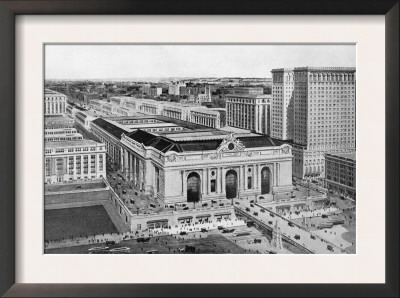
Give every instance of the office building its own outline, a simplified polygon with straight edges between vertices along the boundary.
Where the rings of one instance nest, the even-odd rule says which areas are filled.
[[[45,142],[45,183],[55,183],[82,180],[89,180],[104,177],[106,176],[106,152],[105,145],[91,140],[77,140],[73,141],[63,141]]]
[[[350,153],[345,153],[325,154],[325,168],[326,166],[325,175],[325,186],[329,191],[351,199],[356,199],[356,155],[355,151]]]
[[[294,69],[294,99],[293,162],[293,175],[299,178],[323,178],[325,174],[325,153],[346,153],[354,151],[356,147],[356,83],[355,68],[336,68],[332,67],[320,68],[303,67]]]
[[[67,100],[67,96],[58,92],[54,91],[53,90],[45,89],[44,94],[44,115],[65,114],[66,112]]]
[[[271,71],[272,75],[272,84],[271,127],[271,136],[278,139],[285,140],[293,140],[294,120],[294,100],[293,96],[294,86],[294,76],[293,69],[282,69],[274,69]]]
[[[227,119],[227,125],[235,127],[250,130],[263,134],[270,135],[271,131],[271,95],[243,94],[229,94],[224,96],[226,101]]]

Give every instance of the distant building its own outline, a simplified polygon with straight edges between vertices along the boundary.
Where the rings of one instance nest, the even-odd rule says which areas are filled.
[[[355,151],[350,153],[325,154],[325,187],[331,191],[345,197],[348,197],[352,199],[356,199],[356,155]]]
[[[153,87],[155,86],[151,87],[149,91],[149,95],[153,97],[156,97],[162,94],[162,88],[160,87]]]
[[[79,111],[75,113],[75,123],[81,126],[87,130],[90,130],[90,123],[94,120],[98,118],[91,115],[91,114],[85,111]]]
[[[182,87],[186,86],[185,84],[177,83],[173,83],[168,86],[168,94],[170,95],[174,95],[179,96],[180,94],[180,87]]]
[[[204,125],[213,128],[220,128],[221,126],[220,113],[219,111],[212,110],[205,107],[196,107],[198,108],[194,108],[190,109],[190,122],[191,122]]]
[[[245,94],[258,95],[262,95],[263,93],[263,87],[234,87],[233,89],[233,93],[236,94]]]
[[[52,183],[81,180],[89,180],[104,177],[106,176],[106,154],[105,145],[91,140],[78,140],[74,141],[65,141],[45,142],[45,183]]]
[[[226,101],[227,119],[228,126],[231,126],[254,131],[260,133],[270,135],[271,131],[271,95],[236,94],[224,95]]]
[[[47,89],[45,89],[44,96],[44,115],[65,114],[66,112],[67,100],[67,96],[58,92]]]

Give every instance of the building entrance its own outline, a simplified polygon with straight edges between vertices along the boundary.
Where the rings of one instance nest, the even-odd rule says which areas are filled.
[[[229,170],[226,174],[226,180],[225,178],[226,188],[226,198],[230,199],[232,198],[236,198],[237,194],[237,175],[236,171],[232,170]]]

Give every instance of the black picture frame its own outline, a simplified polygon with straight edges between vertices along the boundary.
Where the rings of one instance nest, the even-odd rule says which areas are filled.
[[[109,297],[113,296],[126,297],[181,297],[185,296],[252,297],[270,296],[275,297],[345,297],[399,297],[399,190],[398,186],[399,176],[399,15],[400,6],[399,0],[249,0],[244,1],[236,0],[229,1],[223,0],[95,0],[0,0],[0,122],[2,140],[0,148],[0,163],[2,167],[0,174],[0,293],[6,297],[55,297],[62,296]],[[374,14],[385,15],[386,79],[386,210],[386,283],[382,284],[208,284],[37,284],[15,284],[15,173],[15,143],[16,123],[14,94],[15,60],[14,53],[15,15],[27,14],[204,14],[348,14]]]

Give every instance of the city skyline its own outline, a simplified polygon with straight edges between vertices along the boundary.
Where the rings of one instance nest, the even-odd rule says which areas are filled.
[[[111,80],[150,79],[159,80],[169,78],[233,77],[256,78],[271,78],[271,69],[283,67],[287,68],[308,66],[313,67],[356,67],[356,46],[351,44],[337,45],[143,45],[45,45],[45,80]]]

